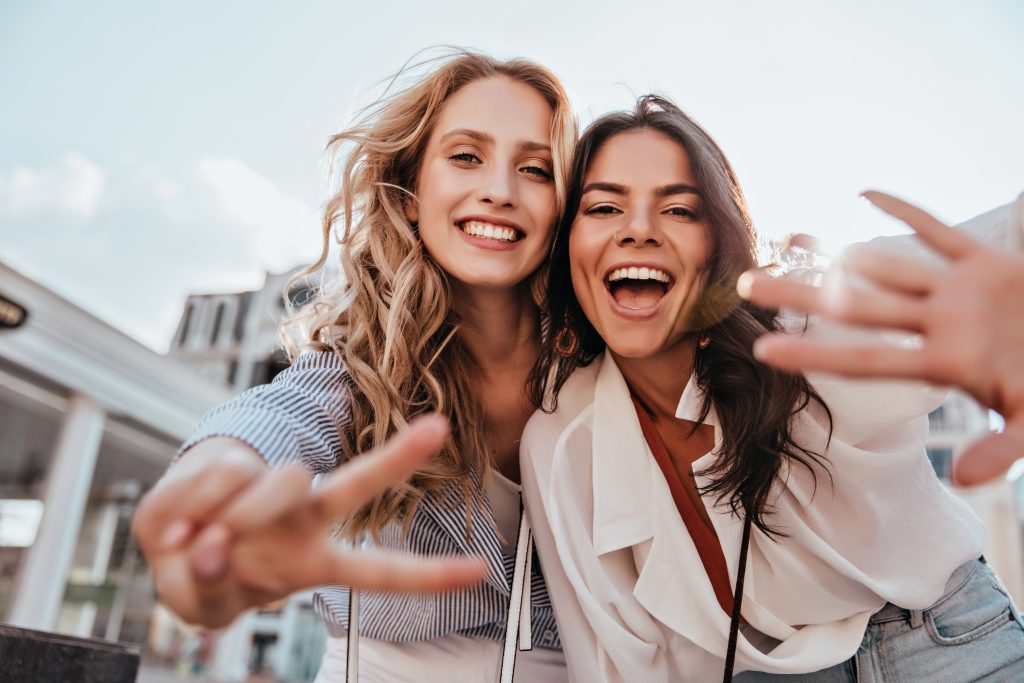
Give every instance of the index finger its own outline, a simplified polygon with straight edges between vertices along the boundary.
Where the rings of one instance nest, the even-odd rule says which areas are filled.
[[[922,209],[891,195],[876,191],[864,191],[862,196],[883,211],[907,224],[929,245],[950,259],[961,258],[975,248],[976,243],[967,235],[946,225]]]
[[[353,459],[325,478],[313,495],[313,506],[317,513],[328,521],[351,514],[395,484],[408,478],[428,460],[440,451],[450,431],[448,421],[439,415],[431,415],[416,419],[405,429],[400,431],[379,448]]]

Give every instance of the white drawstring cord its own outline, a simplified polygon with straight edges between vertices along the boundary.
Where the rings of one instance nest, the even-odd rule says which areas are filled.
[[[523,593],[522,606],[520,611],[519,632],[519,651],[532,650],[532,620],[531,611],[532,589],[532,570],[533,554],[532,531],[527,547],[527,554],[525,562],[525,572],[523,578]]]
[[[518,649],[532,649],[532,633],[530,615],[530,568],[532,557],[532,537],[526,514],[522,514],[519,531],[506,628],[506,633],[501,668],[500,683],[512,683],[516,657]],[[525,628],[520,628],[525,622]]]
[[[350,587],[349,594],[347,647],[345,679],[345,683],[358,683],[358,650],[359,628],[359,591]]]

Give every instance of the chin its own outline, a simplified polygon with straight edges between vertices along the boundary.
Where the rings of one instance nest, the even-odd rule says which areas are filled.
[[[450,272],[448,274],[463,285],[471,288],[489,290],[504,290],[516,288],[529,278],[529,274],[515,273],[503,273],[485,269],[475,269],[470,271]]]
[[[651,337],[647,335],[633,339],[625,338],[612,341],[606,339],[606,343],[609,349],[616,355],[620,357],[640,360],[654,356],[660,348]]]

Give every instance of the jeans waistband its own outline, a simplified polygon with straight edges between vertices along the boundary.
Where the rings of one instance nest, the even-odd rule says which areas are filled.
[[[980,558],[966,562],[955,570],[948,580],[942,595],[934,604],[940,603],[963,586],[978,569],[980,565],[985,563],[984,556]],[[887,603],[871,617],[870,624],[879,623],[896,620],[906,620],[917,621],[922,610],[909,610],[890,603]]]

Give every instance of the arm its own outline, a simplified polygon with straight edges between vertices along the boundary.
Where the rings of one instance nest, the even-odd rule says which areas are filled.
[[[899,329],[920,335],[917,347],[887,345],[876,340],[852,344],[837,344],[822,340],[770,335],[756,344],[754,353],[764,361],[788,370],[815,370],[857,377],[899,377],[959,386],[988,407],[1001,413],[1006,420],[1005,432],[978,440],[958,459],[956,477],[962,483],[977,483],[1000,473],[1024,453],[1024,294],[1024,258],[1019,251],[1024,237],[1024,194],[1014,205],[993,211],[967,223],[969,235],[948,227],[916,207],[882,193],[866,193],[866,197],[887,212],[909,224],[933,253],[929,262],[869,246],[851,249],[843,261],[848,269],[874,286],[868,290],[843,284],[816,288],[750,274],[740,279],[740,294],[762,305],[791,307],[862,327]],[[1000,251],[1008,247],[1017,249],[1015,254]],[[976,241],[982,237],[998,248]]]
[[[245,609],[277,599],[301,589],[330,583],[391,590],[440,590],[474,581],[477,566],[471,561],[432,561],[337,549],[329,533],[331,525],[421,466],[443,442],[447,430],[443,421],[424,437],[422,425],[380,449],[379,455],[355,458],[327,477],[316,491],[310,491],[310,473],[333,470],[342,456],[340,433],[348,424],[349,379],[339,358],[331,352],[306,353],[268,385],[256,387],[208,413],[180,451],[177,460],[163,480],[143,498],[133,521],[133,531],[152,570],[160,598],[183,619],[211,627],[224,626]]]
[[[193,433],[179,449],[179,457],[188,451],[191,459],[205,440],[218,437],[229,438],[245,444],[268,464],[275,467],[290,463],[303,463],[311,472],[322,473],[331,470],[339,463],[342,455],[341,433],[350,422],[349,400],[351,381],[339,356],[329,350],[302,354],[271,383],[254,387],[206,414]]]

